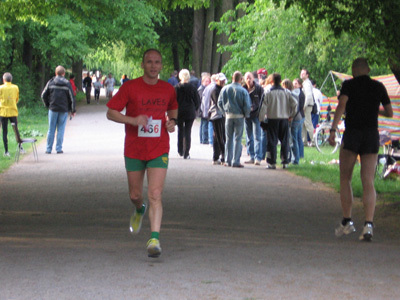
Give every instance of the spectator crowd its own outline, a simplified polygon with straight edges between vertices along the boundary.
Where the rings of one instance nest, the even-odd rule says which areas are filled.
[[[310,75],[308,69],[302,69],[299,78],[282,80],[281,75],[277,73],[269,74],[265,68],[261,68],[255,72],[247,72],[243,75],[238,71],[234,72],[231,84],[223,73],[212,74],[203,72],[199,80],[192,71],[184,70],[186,80],[182,81],[182,70],[179,74],[180,83],[177,78],[178,72],[174,71],[168,81],[177,91],[179,104],[185,103],[178,116],[178,123],[185,123],[188,119],[193,120],[193,111],[196,110],[196,116],[200,118],[200,144],[210,144],[213,148],[212,164],[232,167],[243,168],[245,164],[253,164],[260,167],[262,161],[266,159],[267,169],[276,169],[278,156],[277,151],[277,144],[281,145],[279,156],[282,168],[287,168],[290,163],[296,165],[300,163],[300,158],[304,158],[304,146],[312,146],[314,130],[319,122],[319,114],[322,101],[322,94],[316,87],[315,81],[310,80]],[[188,131],[178,127],[178,144],[179,154],[185,158],[189,158],[191,125]],[[180,101],[183,85],[197,89],[198,97],[192,93],[185,102]],[[246,135],[245,142],[248,158],[241,163],[242,147],[242,138],[245,131]],[[185,151],[181,150],[185,142],[189,147]],[[189,114],[186,113],[188,104],[191,108]]]

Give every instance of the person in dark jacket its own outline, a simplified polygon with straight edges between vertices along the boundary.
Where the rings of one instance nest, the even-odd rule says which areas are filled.
[[[200,105],[200,99],[197,90],[193,85],[189,83],[190,77],[190,72],[186,69],[182,69],[179,73],[179,79],[182,81],[177,85],[175,87],[179,107],[178,110],[178,151],[179,155],[184,157],[184,159],[191,159],[189,154],[191,145],[191,131],[193,123],[196,117],[196,112]]]
[[[51,154],[51,153],[53,147],[55,132],[57,128],[56,152],[61,155],[63,152],[62,148],[65,128],[69,111],[71,111],[71,116],[75,116],[75,100],[71,84],[65,77],[65,68],[59,65],[55,70],[55,74],[56,76],[49,80],[44,89],[41,96],[43,103],[49,110],[48,116],[49,120],[49,128],[47,136],[47,143],[46,154]]]
[[[90,76],[89,72],[87,72],[87,74],[84,80],[83,79],[83,84],[85,88],[87,104],[90,104],[91,97],[92,79]]]
[[[221,112],[218,107],[218,101],[219,95],[222,89],[225,85],[227,81],[226,77],[223,73],[219,73],[216,77],[216,84],[214,88],[211,92],[209,114],[209,118],[213,125],[213,165],[223,165],[225,161],[225,124],[225,118]]]
[[[264,90],[259,84],[255,82],[253,74],[251,72],[247,72],[244,77],[245,83],[243,86],[248,92],[250,97],[251,103],[251,109],[250,116],[245,119],[246,141],[247,149],[250,159],[244,162],[247,164],[251,164],[260,165],[262,159],[261,144],[261,131],[260,122],[258,118],[258,114],[259,108],[261,104]]]

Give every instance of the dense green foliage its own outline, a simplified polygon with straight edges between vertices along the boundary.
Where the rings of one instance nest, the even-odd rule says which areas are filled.
[[[228,51],[232,53],[230,61],[224,66],[223,71],[231,75],[235,70],[248,71],[253,71],[263,67],[267,69],[269,73],[276,72],[281,73],[282,77],[294,79],[299,76],[300,68],[307,68],[310,72],[312,77],[320,86],[330,70],[342,72],[351,74],[351,62],[358,56],[372,57],[373,53],[365,53],[366,43],[344,32],[337,38],[326,22],[321,22],[317,28],[310,29],[307,23],[301,19],[301,13],[296,5],[286,10],[282,7],[275,7],[272,1],[264,1],[258,0],[253,4],[249,5],[245,3],[240,4],[234,11],[230,11],[224,15],[220,22],[213,24],[219,31],[229,33],[230,45],[220,45],[219,51]],[[385,74],[390,73],[386,60],[371,64],[373,74]],[[246,13],[244,17],[239,17],[239,12],[244,9]]]

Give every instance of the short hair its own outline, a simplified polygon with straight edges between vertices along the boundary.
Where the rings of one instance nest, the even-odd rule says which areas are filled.
[[[211,74],[208,72],[202,72],[201,75],[202,78],[207,76],[210,77],[211,77]]]
[[[7,72],[5,74],[4,72],[3,79],[5,82],[12,82],[12,78],[13,78],[11,73]]]
[[[179,73],[179,79],[184,82],[188,82],[190,78],[190,74],[188,70],[186,69],[182,69]]]
[[[297,81],[300,86],[301,88],[302,86],[303,80],[300,78],[296,78],[292,81]]]
[[[156,49],[152,48],[149,48],[151,49],[147,49],[143,54],[142,61],[143,63],[145,59],[145,57],[148,53],[153,51],[159,54],[162,60],[162,56],[160,51]]]
[[[239,71],[235,71],[232,78],[233,78],[233,81],[237,83],[241,83],[240,82],[242,78],[243,77],[241,72]]]
[[[307,75],[309,75],[309,71],[307,69],[303,68],[301,69],[305,71]]]
[[[195,76],[195,72],[196,71],[192,70],[190,71],[190,75]]]
[[[246,79],[247,76],[251,76],[253,79],[254,81],[254,76],[252,72],[246,72],[244,76]]]
[[[291,91],[293,90],[293,85],[291,80],[286,78],[286,80],[285,78],[282,82],[282,86],[287,89]]]
[[[368,62],[366,58],[361,57],[359,58],[358,58],[353,61],[352,68],[359,68],[363,69],[364,68],[369,68]]]
[[[276,86],[280,85],[281,81],[281,75],[278,73],[274,73],[272,74],[273,76],[273,81],[275,86]]]
[[[74,74],[70,74],[69,78],[72,79],[76,78],[75,77],[75,75]]]
[[[65,74],[65,68],[63,66],[59,65],[60,66],[57,66],[55,70],[55,74],[58,76],[64,76]]]

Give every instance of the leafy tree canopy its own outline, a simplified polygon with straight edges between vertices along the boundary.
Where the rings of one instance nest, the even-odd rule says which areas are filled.
[[[328,23],[337,37],[343,32],[348,32],[364,40],[368,48],[374,49],[376,55],[387,59],[399,82],[400,82],[400,1],[378,0],[348,0],[344,1],[340,0],[273,0],[276,5],[284,4],[285,9],[295,5],[300,8],[301,13],[304,19],[314,28],[318,26],[321,21]]]

